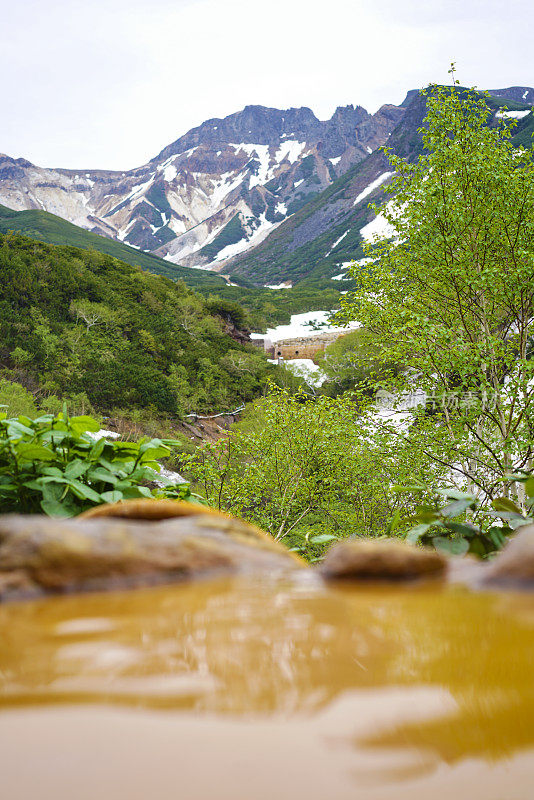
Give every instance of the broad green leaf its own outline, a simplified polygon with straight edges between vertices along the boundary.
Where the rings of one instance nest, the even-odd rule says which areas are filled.
[[[469,500],[474,503],[477,500],[471,494],[462,492],[458,490],[450,488],[445,489],[439,489],[435,492],[448,498],[459,500]]]
[[[118,480],[117,476],[102,467],[97,467],[90,470],[87,474],[87,478],[92,481],[99,481],[115,485]]]
[[[436,550],[453,555],[463,555],[469,551],[469,543],[467,539],[461,538],[450,538],[437,536],[432,538],[432,542]]]
[[[120,491],[106,491],[108,492],[103,492],[100,496],[102,500],[106,503],[113,503],[121,501],[123,498],[123,493]]]
[[[513,512],[517,514],[522,515],[522,511],[517,505],[507,498],[502,497],[496,499],[492,501],[492,507],[497,511],[504,511]]]
[[[450,518],[458,516],[461,514],[473,505],[473,501],[471,497],[470,499],[461,499],[454,502],[448,505],[440,510],[441,515],[446,518]]]
[[[81,459],[78,459],[69,463],[65,470],[65,476],[70,479],[77,478],[86,473],[91,464],[86,461],[82,461]]]
[[[9,419],[11,420],[4,420],[0,421],[0,425],[1,424],[6,426],[8,435],[10,438],[14,438],[22,436],[29,436],[33,437],[35,432],[30,428],[15,420]]]
[[[86,499],[98,504],[101,496],[95,491],[88,486],[79,481],[75,480],[69,480],[68,484],[71,489],[76,496],[82,499]]]
[[[466,523],[465,524],[446,521],[444,525],[447,529],[451,531],[467,538],[470,538],[478,534],[478,529],[473,525]]]
[[[106,441],[103,437],[92,445],[89,455],[90,460],[97,460],[102,454],[106,445]]]
[[[67,518],[75,515],[77,511],[67,504],[54,500],[47,500],[43,499],[40,504],[44,513],[51,517]]]
[[[417,525],[408,532],[405,538],[408,542],[413,544],[417,543],[424,534],[432,527],[437,523],[435,522],[430,522]]]
[[[69,419],[69,423],[73,430],[80,433],[83,433],[88,431],[93,432],[98,432],[100,429],[100,425],[97,421],[92,418],[88,416],[79,416],[77,417],[73,417]]]
[[[17,455],[20,460],[32,462],[33,461],[50,461],[56,459],[56,454],[47,448],[37,444],[21,442],[17,446]]]

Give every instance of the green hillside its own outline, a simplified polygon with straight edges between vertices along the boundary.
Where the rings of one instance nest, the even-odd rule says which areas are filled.
[[[224,279],[214,274],[179,266],[115,240],[104,237],[75,225],[53,214],[40,210],[15,211],[0,204],[0,232],[17,231],[27,236],[50,244],[71,246],[86,249],[93,249],[153,273],[165,276],[173,280],[182,279],[189,285],[195,287],[217,287],[226,285]]]
[[[237,303],[202,297],[184,283],[153,275],[95,250],[50,245],[15,233],[0,236],[0,377],[20,383],[39,397],[66,397],[84,392],[95,409],[106,413],[115,408],[130,409],[143,408],[178,416],[191,411],[220,411],[253,399],[261,391],[268,374],[276,370],[257,349],[248,344],[241,330],[247,325],[247,315]]]

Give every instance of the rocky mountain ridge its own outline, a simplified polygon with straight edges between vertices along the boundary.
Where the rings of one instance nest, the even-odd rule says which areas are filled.
[[[318,286],[348,288],[347,266],[351,261],[361,259],[364,255],[362,244],[375,234],[384,233],[385,220],[368,208],[370,202],[382,203],[385,187],[392,177],[391,166],[385,153],[376,149],[363,160],[351,166],[328,187],[282,223],[262,242],[247,252],[236,256],[225,268],[229,275],[246,277],[258,283],[274,285],[289,281],[293,285],[302,281],[311,282]],[[492,90],[487,101],[491,115],[489,123],[496,126],[508,117],[516,124],[512,141],[525,147],[532,147],[532,135],[534,131],[534,89],[526,87],[510,87],[505,89]],[[387,140],[387,145],[398,155],[409,160],[417,158],[422,148],[422,140],[418,130],[423,124],[426,113],[426,99],[418,92],[409,92],[404,103],[404,113]]]
[[[384,105],[372,116],[360,106],[339,107],[328,121],[320,121],[308,107],[280,110],[252,105],[223,119],[208,120],[179,138],[141,168],[123,172],[91,170],[40,169],[26,160],[0,156],[0,203],[14,210],[33,209],[46,210],[81,227],[167,260],[170,266],[199,267],[242,278],[261,285],[281,286],[311,279],[332,286],[330,280],[343,281],[345,263],[362,256],[362,243],[374,216],[367,204],[380,198],[391,174],[388,160],[379,147],[386,142],[402,157],[413,158],[420,152],[421,138],[417,131],[426,113],[425,100],[417,90],[410,90],[401,106]],[[517,125],[516,142],[530,148],[534,117],[534,88],[519,86],[489,91],[494,125],[509,115]]]
[[[209,266],[219,269],[226,259],[257,244],[274,228],[318,192],[328,187],[337,177],[383,144],[403,114],[403,107],[384,105],[372,116],[359,105],[337,108],[330,120],[320,121],[308,107],[283,110],[252,105],[223,119],[208,120],[175,141],[145,165],[129,171],[47,169],[35,166],[25,159],[0,155],[0,203],[14,210],[40,209],[53,213],[82,227],[187,266]]]

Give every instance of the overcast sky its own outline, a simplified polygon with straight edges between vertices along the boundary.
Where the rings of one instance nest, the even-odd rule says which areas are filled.
[[[454,60],[462,83],[487,88],[534,84],[533,0],[259,0],[17,0],[0,0],[0,152],[26,158],[44,167],[127,169],[144,163],[187,130],[208,118],[225,116],[251,103],[278,107],[309,106],[322,119],[329,117],[337,105],[360,104],[373,112],[384,102],[401,103],[407,90],[435,82],[448,82],[447,69]]]

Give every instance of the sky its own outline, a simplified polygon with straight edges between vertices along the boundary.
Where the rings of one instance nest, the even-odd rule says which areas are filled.
[[[461,83],[486,88],[534,84],[534,50],[532,43],[534,8],[531,0],[264,0],[0,0],[0,152],[47,167],[127,169],[142,165],[180,135],[207,119],[225,116],[253,103],[281,108],[309,106],[321,120],[330,117],[337,105],[360,104],[373,113],[382,103],[401,103],[408,89],[419,88],[431,82],[449,83],[448,65],[454,60]]]

